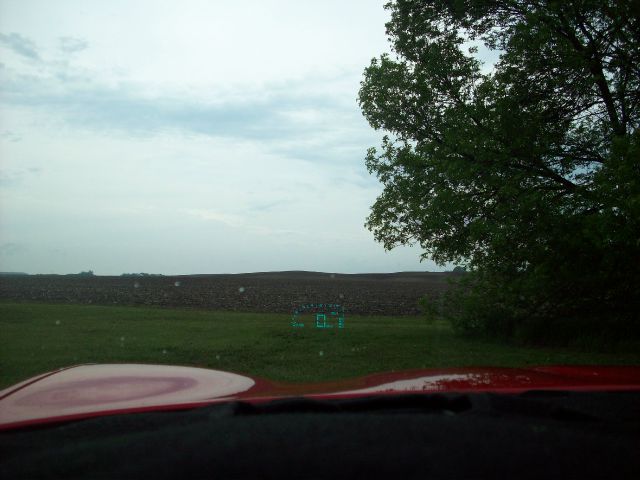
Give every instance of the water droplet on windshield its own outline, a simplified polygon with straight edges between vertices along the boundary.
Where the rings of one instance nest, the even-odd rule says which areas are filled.
[[[181,282],[179,281],[175,281],[174,284],[175,287],[179,287],[181,284]]]
[[[162,353],[165,354],[167,354],[167,350],[165,349],[163,349]]]
[[[331,275],[330,273],[330,278],[333,278],[331,279],[335,278],[335,274],[333,272]]]
[[[339,298],[342,299],[344,298],[344,296],[341,292],[341,294],[339,294]]]
[[[324,352],[323,351],[319,351],[319,356],[323,356],[324,354]]]
[[[216,355],[216,360],[220,360],[220,355]]]
[[[239,293],[243,293],[245,290],[245,288],[243,287],[239,287],[238,289]]]
[[[123,342],[125,341],[125,337],[123,335],[121,338],[120,336],[120,341]]]
[[[140,286],[139,282],[135,282],[134,284],[134,288],[139,288]]]
[[[55,325],[59,325],[62,323],[58,320],[56,320],[55,323]]]

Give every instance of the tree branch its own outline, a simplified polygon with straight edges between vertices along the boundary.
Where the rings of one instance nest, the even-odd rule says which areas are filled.
[[[621,136],[626,133],[621,124],[615,107],[615,103],[604,74],[604,70],[599,53],[592,37],[580,21],[578,27],[588,39],[588,46],[583,45],[579,38],[575,34],[573,30],[569,25],[566,18],[560,10],[558,16],[565,30],[554,28],[558,33],[568,39],[571,44],[587,61],[589,70],[599,91],[606,108],[614,133]]]

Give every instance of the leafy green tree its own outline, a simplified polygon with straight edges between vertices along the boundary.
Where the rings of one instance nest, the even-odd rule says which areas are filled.
[[[393,53],[373,60],[364,73],[358,100],[371,127],[388,132],[380,149],[370,148],[366,158],[367,167],[385,186],[365,223],[387,250],[403,244],[420,244],[424,258],[464,265],[472,273],[461,280],[466,284],[444,301],[442,311],[466,330],[512,335],[535,318],[556,326],[567,319],[589,316],[608,319],[609,328],[616,319],[637,320],[640,303],[640,3],[629,0],[432,0],[396,0],[386,5],[392,16],[386,26]],[[484,71],[474,42],[501,53],[493,70]]]

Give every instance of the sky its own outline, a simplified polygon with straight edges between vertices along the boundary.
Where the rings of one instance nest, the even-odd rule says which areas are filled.
[[[253,0],[242,1],[0,0],[0,271],[61,274],[92,270],[100,276],[134,272],[181,274],[298,270],[348,273],[444,270],[429,260],[420,262],[420,247],[403,247],[386,252],[363,225],[373,203],[383,186],[367,172],[364,161],[367,148],[379,145],[383,134],[370,128],[357,105],[358,86],[371,59],[389,50],[384,25],[388,18],[382,0]]]

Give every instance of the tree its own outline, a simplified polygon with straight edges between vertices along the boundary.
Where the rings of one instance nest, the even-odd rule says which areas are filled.
[[[369,172],[377,176],[385,188],[374,204],[366,225],[387,250],[403,244],[420,244],[425,258],[465,265],[471,273],[462,280],[466,285],[444,304],[444,311],[464,329],[512,335],[531,318],[555,321],[587,315],[637,320],[640,303],[640,25],[639,3],[628,0],[578,0],[556,1],[530,0],[396,0],[386,5],[392,16],[386,27],[394,55],[382,55],[365,70],[358,100],[371,127],[388,132],[380,150],[370,148],[365,159]],[[484,72],[471,42],[480,42],[501,54],[492,72]]]

